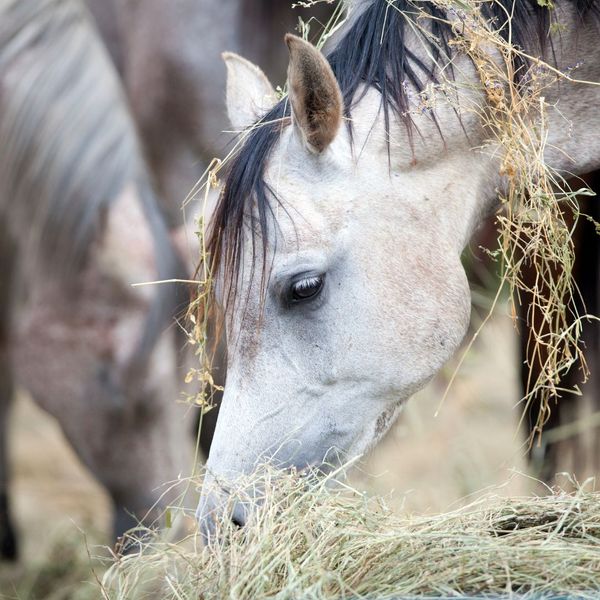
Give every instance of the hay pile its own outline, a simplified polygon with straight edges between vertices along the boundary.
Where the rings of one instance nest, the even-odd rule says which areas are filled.
[[[186,600],[201,598],[313,598],[454,597],[458,595],[573,594],[580,598],[597,598],[600,587],[600,493],[580,490],[573,494],[557,491],[548,497],[503,499],[489,495],[457,511],[431,516],[398,516],[390,513],[382,499],[368,499],[357,491],[332,492],[325,481],[307,491],[305,478],[295,474],[280,475],[268,469],[253,483],[265,489],[265,505],[242,531],[226,521],[219,524],[225,542],[206,549],[197,534],[176,545],[154,539],[141,554],[117,559],[103,579],[103,597],[112,600],[154,598]]]

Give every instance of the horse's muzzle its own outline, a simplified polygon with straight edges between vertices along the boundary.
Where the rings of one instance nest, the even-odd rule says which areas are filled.
[[[212,481],[204,484],[202,494],[196,512],[196,516],[201,536],[205,544],[209,545],[225,538],[228,530],[234,527],[245,527],[251,514],[256,507],[255,501],[245,495],[243,499],[237,494],[233,495],[227,490],[216,487]]]

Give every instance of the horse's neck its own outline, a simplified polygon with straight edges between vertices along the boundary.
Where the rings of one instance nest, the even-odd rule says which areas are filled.
[[[565,175],[573,174],[581,175],[600,168],[600,47],[598,43],[599,25],[591,15],[582,22],[571,5],[559,11],[559,32],[552,37],[552,45],[546,53],[545,58],[549,64],[554,64],[553,53],[556,58],[556,67],[574,79],[591,83],[575,83],[563,79],[548,90],[544,97],[548,105],[546,129],[549,135],[544,155],[547,164]]]
[[[534,110],[531,121],[532,132],[543,146],[546,165],[566,178],[600,169],[600,46],[597,42],[599,23],[590,16],[583,22],[571,2],[557,6],[558,33],[553,35],[542,58],[557,72],[549,69],[548,82],[554,77],[556,81],[542,91],[546,106],[541,114]],[[498,196],[505,187],[506,181],[501,174],[505,150],[496,140],[489,140],[489,132],[482,128],[479,117],[468,111],[461,115],[462,124],[469,137],[468,142],[448,107],[441,105],[438,112],[438,120],[445,139],[442,143],[430,120],[418,121],[419,129],[425,134],[415,166],[411,171],[422,176],[425,189],[431,188],[430,198],[437,194],[445,209],[429,216],[434,220],[443,222],[444,230],[456,240],[457,248],[462,249],[468,242],[484,217],[497,207]],[[463,101],[470,93],[468,84],[458,92],[463,107],[477,100],[477,95]],[[396,153],[405,171],[409,162],[407,147]],[[459,69],[469,77],[466,56]],[[472,70],[471,76],[479,85],[479,76]],[[558,76],[558,71],[577,81]],[[485,102],[482,92],[479,101]]]

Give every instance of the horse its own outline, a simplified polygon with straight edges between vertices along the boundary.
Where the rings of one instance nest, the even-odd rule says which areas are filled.
[[[470,317],[470,293],[460,255],[484,217],[499,209],[498,197],[509,187],[502,146],[490,141],[485,109],[503,88],[483,85],[473,56],[454,48],[455,32],[469,28],[469,13],[444,2],[413,2],[409,0],[358,0],[348,3],[348,19],[331,40],[325,54],[301,38],[288,34],[285,39],[289,51],[288,96],[275,101],[273,87],[259,67],[236,55],[226,55],[229,73],[226,104],[232,126],[245,134],[222,176],[223,188],[208,231],[207,250],[215,302],[223,307],[228,349],[227,382],[197,512],[201,532],[210,539],[234,482],[267,459],[284,468],[328,470],[344,458],[363,455],[385,434],[410,396],[424,386],[461,345]],[[600,168],[600,87],[582,81],[600,82],[600,51],[597,44],[599,4],[589,0],[557,0],[550,11],[535,0],[482,2],[479,13],[512,46],[523,49],[513,63],[516,78],[539,57],[563,73],[577,65],[577,77],[555,82],[544,90],[546,103],[544,161],[556,172],[578,176]],[[232,499],[231,519],[243,526],[253,506]],[[480,49],[500,64],[501,54],[472,39],[470,49]],[[450,77],[454,84],[437,95],[434,107],[428,103],[436,86]]]
[[[9,513],[9,481],[6,432],[11,401],[17,385],[27,389],[38,405],[56,418],[77,455],[109,493],[114,506],[114,537],[139,524],[150,526],[179,492],[163,487],[191,468],[185,407],[176,405],[182,374],[178,371],[183,343],[177,328],[169,326],[187,299],[180,286],[164,285],[133,288],[130,283],[186,278],[186,270],[170,236],[118,77],[82,3],[78,0],[4,0],[0,8],[0,298],[0,557],[11,560],[17,557],[17,535]]]

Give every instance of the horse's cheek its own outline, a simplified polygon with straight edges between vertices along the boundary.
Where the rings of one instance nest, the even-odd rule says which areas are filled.
[[[424,386],[457,350],[467,329],[470,313],[470,294],[465,274],[459,259],[444,251],[444,257],[436,259],[435,254],[423,258],[424,253],[414,253],[410,256],[408,250],[396,264],[389,260],[383,271],[371,279],[371,291],[378,300],[357,310],[353,321],[355,329],[363,331],[356,336],[362,338],[361,346],[366,360],[382,382],[382,387],[387,387],[393,396],[405,399]]]

